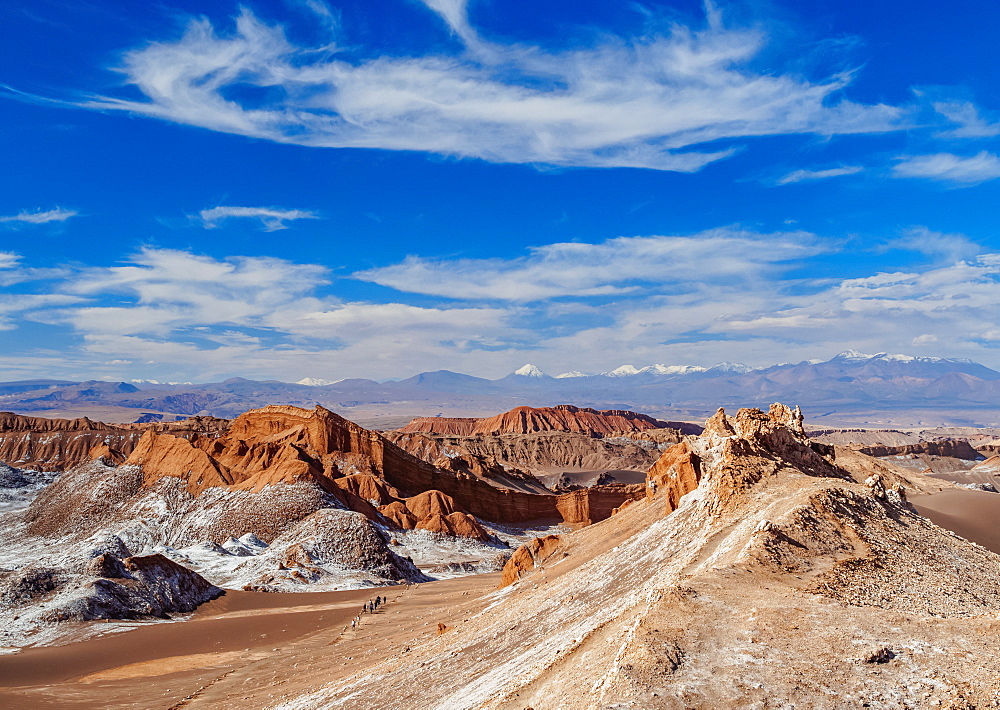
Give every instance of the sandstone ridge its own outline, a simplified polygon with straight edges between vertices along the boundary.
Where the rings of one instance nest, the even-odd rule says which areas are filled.
[[[459,436],[514,434],[526,434],[544,431],[559,431],[574,432],[596,437],[618,433],[663,428],[670,425],[645,415],[625,410],[598,410],[567,405],[558,406],[537,408],[522,406],[489,418],[473,419],[424,417],[414,419],[399,431],[406,433],[417,432]]]
[[[947,485],[853,451],[808,440],[799,410],[776,404],[768,412],[744,408],[731,418],[721,409],[707,424],[702,436],[690,436],[666,450],[648,475],[646,496],[603,521],[547,543],[539,539],[515,553],[504,580],[511,583],[490,600],[488,612],[474,615],[441,637],[431,637],[403,655],[374,662],[363,672],[279,705],[283,710],[332,706],[349,701],[357,708],[404,707],[408,704],[454,708],[625,707],[661,708],[786,706],[805,707],[989,707],[999,701],[996,691],[1000,557],[931,523],[910,507],[908,496]]]

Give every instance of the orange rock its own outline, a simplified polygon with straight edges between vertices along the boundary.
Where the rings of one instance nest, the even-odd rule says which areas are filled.
[[[598,410],[567,405],[559,405],[554,407],[535,408],[524,406],[484,419],[424,417],[414,419],[400,431],[408,433],[422,432],[456,436],[466,436],[481,434],[531,433],[541,431],[565,431],[582,433],[593,436],[660,428],[667,425],[649,416],[625,410]]]
[[[646,497],[650,498],[660,495],[665,495],[665,515],[674,511],[677,507],[682,496],[698,487],[701,475],[700,459],[691,449],[685,440],[666,450],[647,473]]]
[[[502,578],[498,588],[503,588],[515,582],[542,562],[561,546],[562,542],[560,535],[549,535],[541,538],[537,537],[530,542],[520,546],[513,554],[502,570]]]
[[[439,515],[444,516],[454,512],[458,509],[454,499],[438,490],[429,490],[404,501],[408,510],[419,519],[425,519],[432,515]]]
[[[386,505],[379,507],[379,511],[385,518],[404,530],[414,529],[420,520],[408,510],[403,502],[399,501],[395,501]]]
[[[124,462],[126,456],[121,452],[112,448],[105,442],[101,442],[90,449],[88,456],[91,460],[102,459],[106,464],[116,466]]]
[[[421,417],[416,417],[399,431],[405,433],[429,433],[458,436],[465,436],[470,435],[481,420],[476,418]]]
[[[566,405],[561,405],[554,407],[537,408],[527,407],[518,407],[505,413],[480,421],[472,433],[492,434],[511,433],[527,433],[552,430],[577,432],[595,436],[617,432],[637,431],[662,427],[663,423],[645,415],[623,410],[597,410]]]
[[[342,489],[348,491],[365,500],[376,501],[376,505],[381,506],[386,505],[402,497],[398,490],[386,484],[382,479],[370,474],[354,474],[345,477],[334,479],[334,483]]]

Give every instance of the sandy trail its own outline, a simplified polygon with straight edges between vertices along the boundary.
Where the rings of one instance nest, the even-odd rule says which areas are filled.
[[[381,656],[405,653],[408,647],[437,634],[439,622],[450,628],[481,607],[483,595],[497,587],[498,573],[417,585],[323,593],[273,594],[232,591],[200,608],[188,622],[146,624],[133,630],[63,646],[25,649],[17,655],[0,656],[0,707],[84,710],[103,708],[134,708],[267,707],[286,697],[301,694],[341,676],[354,674]],[[350,630],[350,622],[360,611],[362,604],[379,594],[390,599],[377,613],[364,615],[359,629]]]

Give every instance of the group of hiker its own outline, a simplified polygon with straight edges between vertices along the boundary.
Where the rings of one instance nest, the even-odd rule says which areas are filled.
[[[362,615],[366,613],[374,613],[380,606],[388,601],[388,599],[379,595],[374,600],[363,603],[362,612],[351,621],[351,628],[352,630],[357,628],[361,621]]]

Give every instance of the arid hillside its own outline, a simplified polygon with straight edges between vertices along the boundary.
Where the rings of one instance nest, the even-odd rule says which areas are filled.
[[[991,707],[1000,702],[997,659],[1000,557],[939,527],[914,512],[906,497],[946,485],[845,449],[811,443],[803,434],[800,414],[776,404],[769,413],[742,409],[734,419],[719,411],[701,437],[690,437],[665,452],[648,477],[647,496],[601,523],[518,552],[505,576],[509,582],[478,612],[402,654],[371,661],[364,670],[282,703],[284,709],[351,707],[522,708],[641,707],[647,708],[812,707]]]

